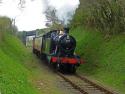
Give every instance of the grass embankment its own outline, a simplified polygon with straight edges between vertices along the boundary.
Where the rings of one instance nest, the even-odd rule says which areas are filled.
[[[25,47],[18,38],[13,35],[13,28],[11,27],[11,23],[9,18],[4,17],[0,17],[0,94],[70,94],[66,92],[61,90],[62,89],[58,86],[57,79],[57,75],[52,72],[45,66],[41,64],[41,60],[38,60],[32,53],[30,48],[30,50],[25,48]]]
[[[63,91],[62,91],[60,87],[58,87],[57,79],[57,75],[52,72],[51,71],[47,66],[41,64],[41,61],[36,59],[35,55],[32,54],[31,51],[27,50],[23,45],[17,38],[12,35],[8,34],[5,34],[4,38],[0,43],[0,92],[3,94],[68,94],[67,92]]]
[[[0,42],[0,90],[1,94],[35,94],[37,93],[35,89],[35,88],[32,87],[30,83],[31,79],[30,80],[31,75],[30,71],[27,70],[23,65],[23,63],[26,63],[28,55],[25,48],[24,47],[20,41],[15,37],[13,35],[1,32],[3,34],[1,39]]]
[[[2,29],[4,30],[2,31],[0,31],[0,94],[66,94],[59,88],[58,87],[56,82],[57,80],[56,75],[52,73],[46,67],[41,65],[41,61],[39,60],[27,49],[25,47],[18,38],[11,34],[10,34],[9,30]]]
[[[103,83],[117,89],[118,90],[122,93],[122,92],[125,93],[125,56],[125,34],[111,35],[112,36],[105,35],[100,32],[94,30],[90,30],[80,27],[76,27],[78,28],[72,29],[72,33],[75,37],[77,40],[77,49],[76,47],[77,54],[81,55],[83,59],[84,58],[86,62],[86,63],[81,66],[78,71],[87,75],[93,78],[98,80]]]

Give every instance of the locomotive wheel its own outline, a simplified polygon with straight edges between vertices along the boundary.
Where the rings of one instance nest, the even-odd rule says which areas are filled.
[[[76,71],[76,66],[75,65],[71,65],[69,69],[70,74],[71,73],[75,73]]]
[[[56,65],[57,66],[55,63],[51,63],[52,68],[56,69]]]
[[[57,71],[60,71],[60,65],[61,64],[57,63],[56,68]]]
[[[64,72],[64,66],[58,63],[56,66],[56,70],[62,72]]]

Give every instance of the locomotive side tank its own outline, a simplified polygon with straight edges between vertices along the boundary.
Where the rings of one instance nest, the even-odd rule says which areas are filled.
[[[45,55],[47,59],[49,63],[49,64],[53,65],[57,70],[64,71],[72,72],[72,73],[76,72],[76,68],[82,63],[79,57],[75,54],[76,42],[75,38],[67,33],[69,31],[62,31],[55,30],[51,31],[41,36],[37,37],[36,36],[33,40],[33,52],[42,58],[45,58]]]

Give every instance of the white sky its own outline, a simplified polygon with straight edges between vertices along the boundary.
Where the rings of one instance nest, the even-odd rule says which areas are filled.
[[[45,28],[46,18],[43,12],[44,12],[45,8],[46,5],[50,5],[55,7],[57,10],[57,14],[60,19],[63,18],[67,19],[67,17],[66,16],[69,11],[74,12],[76,8],[77,8],[79,4],[79,0],[48,0],[48,4],[47,2],[46,4],[47,0],[24,0],[26,1],[25,6],[26,7],[22,10],[20,9],[18,5],[19,1],[20,0],[2,0],[2,4],[0,4],[0,15],[3,16],[7,16],[11,18],[15,18],[16,22],[16,25],[20,31],[25,30],[27,31],[32,30],[38,29]]]
[[[68,16],[69,11],[70,13],[74,13],[76,9],[77,7],[78,9],[79,1],[80,0],[48,0],[48,5],[50,5],[55,7],[57,11],[57,15],[59,19],[64,19],[64,17],[66,22],[65,23],[69,22],[67,20],[71,18],[69,17]]]

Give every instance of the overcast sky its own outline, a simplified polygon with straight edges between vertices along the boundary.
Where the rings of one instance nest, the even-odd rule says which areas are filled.
[[[58,15],[59,19],[61,19],[65,18],[65,20],[66,20],[70,19],[67,16],[68,12],[70,12],[74,13],[79,4],[79,0],[25,0],[25,6],[24,4],[25,8],[24,9],[20,9],[19,4],[19,0],[2,0],[2,3],[0,3],[0,15],[3,16],[7,16],[11,18],[14,18],[16,21],[16,25],[20,31],[25,30],[27,31],[32,30],[38,29],[45,28],[46,18],[44,14],[44,12],[46,8],[46,6],[52,6],[56,8],[57,10],[57,17]]]

